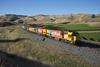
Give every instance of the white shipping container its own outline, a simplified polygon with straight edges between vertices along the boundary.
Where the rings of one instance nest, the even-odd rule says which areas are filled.
[[[43,29],[42,28],[38,28],[38,33],[42,33],[43,31]]]
[[[52,31],[52,30],[47,30],[47,33],[50,37],[52,34],[51,35]]]

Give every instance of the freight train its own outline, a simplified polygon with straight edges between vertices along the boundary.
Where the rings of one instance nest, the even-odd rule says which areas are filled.
[[[58,30],[48,29],[44,27],[35,27],[31,25],[25,26],[23,24],[22,28],[30,32],[38,34],[46,37],[55,39],[61,41],[65,42],[69,44],[74,44],[79,40],[79,36],[78,32],[74,31],[64,31]]]

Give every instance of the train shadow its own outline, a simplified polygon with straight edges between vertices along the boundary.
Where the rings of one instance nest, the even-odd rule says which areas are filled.
[[[52,67],[50,65],[44,64],[40,62],[26,59],[12,54],[9,54],[5,52],[0,51],[0,66],[7,67]]]
[[[28,38],[16,38],[18,39],[8,40],[10,39],[6,39],[2,40],[4,39],[0,40],[0,43],[5,43],[12,42],[16,42],[21,41],[26,39]]]
[[[77,41],[75,44],[76,46],[83,47],[96,48],[100,48],[100,45],[98,44],[91,43],[82,41]]]

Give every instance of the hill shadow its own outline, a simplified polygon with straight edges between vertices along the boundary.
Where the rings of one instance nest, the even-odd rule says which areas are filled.
[[[0,27],[5,27],[15,25],[15,24],[8,22],[0,22]]]
[[[12,54],[9,54],[5,52],[0,51],[0,66],[5,67],[52,67],[50,65],[44,64],[40,62],[26,59]]]
[[[100,45],[98,44],[91,43],[82,41],[80,40],[81,41],[77,41],[75,44],[76,46],[83,47],[96,48],[100,48]]]

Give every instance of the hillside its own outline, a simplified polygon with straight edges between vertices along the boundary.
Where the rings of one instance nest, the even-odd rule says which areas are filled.
[[[1,27],[0,30],[1,33],[0,33],[2,36],[0,38],[0,58],[1,62],[0,63],[0,67],[34,67],[32,66],[37,67],[67,67],[65,66],[70,67],[74,67],[72,66],[79,67],[96,67],[96,65],[88,62],[89,61],[87,61],[83,59],[79,56],[68,51],[65,51],[65,50],[58,47],[54,45],[50,45],[44,44],[40,42],[35,41],[27,34],[23,32],[20,28],[20,26],[10,26],[6,27]],[[16,40],[17,39],[19,40]]]
[[[28,16],[0,16],[0,22],[5,21],[21,22],[24,22],[30,24],[34,24],[32,23],[39,24],[44,24],[49,23],[50,24],[55,23],[53,24],[58,23],[65,23],[63,24],[72,23],[100,23],[100,14],[74,14],[60,15],[44,15],[40,14],[42,15]]]
[[[98,14],[99,15],[85,14],[71,14],[67,15],[45,15],[47,16],[41,15],[39,15],[32,17],[37,20],[34,22],[41,23],[83,23],[81,22],[86,23],[90,22],[88,23],[95,22],[100,22],[100,15]]]

